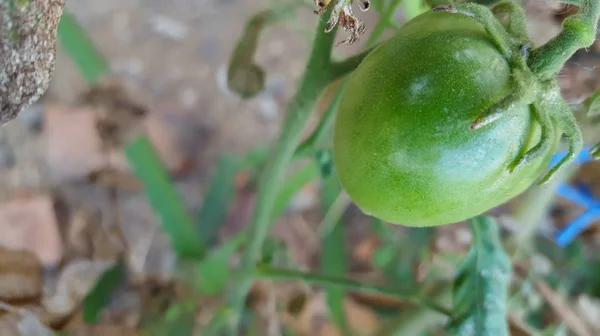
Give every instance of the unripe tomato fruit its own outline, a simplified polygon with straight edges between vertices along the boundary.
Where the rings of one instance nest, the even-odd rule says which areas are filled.
[[[432,226],[457,222],[475,216],[503,203],[524,191],[541,175],[558,145],[558,137],[548,149],[546,154],[511,173],[508,166],[524,151],[534,146],[539,141],[539,129],[528,105],[513,106],[500,120],[472,131],[470,125],[482,111],[500,100],[513,90],[509,64],[492,43],[482,25],[469,16],[429,11],[408,22],[395,36],[375,49],[350,76],[337,115],[334,128],[334,162],[342,185],[350,197],[365,213],[389,222],[409,226]]]

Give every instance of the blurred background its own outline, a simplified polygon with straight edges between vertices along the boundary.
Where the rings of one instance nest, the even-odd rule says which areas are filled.
[[[235,253],[199,270],[205,287],[192,299],[179,271],[176,254],[123,150],[122,133],[96,125],[102,113],[114,115],[119,125],[130,125],[129,111],[143,110],[143,116],[132,128],[143,128],[155,147],[189,213],[214,220],[217,230],[211,245],[221,246],[246,226],[251,215],[256,195],[254,175],[259,168],[232,169],[230,161],[254,152],[259,158],[277,138],[286,106],[303,71],[316,20],[309,2],[286,21],[269,27],[261,37],[255,61],[267,72],[265,91],[246,101],[227,89],[228,61],[249,17],[276,1],[258,0],[67,0],[66,8],[107,61],[112,76],[100,87],[91,88],[63,46],[59,44],[55,74],[45,96],[0,130],[0,301],[5,314],[0,315],[0,335],[44,335],[41,330],[68,331],[70,335],[188,335],[196,327],[196,335],[212,335],[198,330],[214,316],[222,300],[218,286],[230,276],[226,261],[237,258]],[[390,226],[367,217],[345,199],[335,199],[344,225],[334,240],[325,245],[323,198],[317,170],[300,170],[293,179],[287,201],[267,243],[268,255],[286,265],[306,271],[337,266],[341,275],[374,283],[390,281],[411,288],[426,286],[427,279],[445,279],[470,246],[471,233],[464,224],[419,230]],[[533,226],[532,255],[521,267],[534,269],[536,276],[515,276],[509,320],[514,335],[535,335],[524,322],[551,335],[600,335],[600,233],[598,223],[591,224],[575,242],[559,248],[551,237],[584,210],[552,193],[552,201]],[[266,281],[255,284],[249,303],[254,312],[249,335],[343,335],[323,289],[300,282],[276,283]],[[358,335],[443,335],[441,318],[406,301],[380,294],[341,293],[339,312]],[[568,101],[577,105],[600,87],[600,42],[588,51],[578,53],[558,77]],[[560,30],[560,22],[572,8],[547,1],[530,0],[523,2],[529,16],[529,31],[537,45],[545,42]],[[529,193],[493,211],[508,234],[520,231],[516,216],[523,216],[523,203],[535,207]],[[573,175],[573,182],[587,185],[596,199],[600,194],[600,163],[587,163]],[[336,58],[351,55],[362,49],[363,40],[352,46],[341,45],[335,49]],[[333,97],[329,88],[313,115],[313,128]],[[374,10],[359,15],[369,31],[377,21],[378,13]],[[209,212],[219,207],[208,201],[229,203],[224,213]],[[323,259],[324,251],[333,244],[341,251]],[[439,285],[431,284],[428,292],[445,295]],[[403,7],[397,11],[396,21],[403,22]],[[594,128],[592,121],[582,118],[585,127]]]

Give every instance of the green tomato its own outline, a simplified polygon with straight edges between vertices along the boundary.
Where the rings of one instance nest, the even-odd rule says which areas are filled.
[[[429,11],[410,21],[392,38],[375,49],[350,76],[335,122],[334,133],[334,162],[342,185],[350,197],[365,213],[392,223],[410,226],[432,226],[457,222],[475,216],[503,203],[521,193],[533,183],[545,169],[560,140],[557,135],[543,155],[511,173],[508,166],[521,154],[539,142],[540,130],[528,105],[513,105],[500,120],[473,131],[469,126],[482,111],[500,100],[514,89],[508,62],[495,47],[481,24],[466,15]]]

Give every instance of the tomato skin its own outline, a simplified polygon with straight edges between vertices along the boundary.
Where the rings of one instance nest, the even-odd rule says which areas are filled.
[[[534,122],[529,105],[513,106],[502,119],[476,130],[470,130],[471,123],[482,111],[507,95],[512,89],[509,64],[493,45],[482,26],[469,16],[430,11],[419,16],[408,23],[391,39],[374,50],[350,76],[334,125],[334,161],[341,184],[352,199],[365,213],[392,223],[410,226],[432,226],[457,222],[480,214],[511,199],[529,187],[543,172],[558,144],[558,137],[545,156],[509,173],[508,166],[522,152],[536,144],[539,138],[539,127],[535,124],[531,136],[530,127]]]

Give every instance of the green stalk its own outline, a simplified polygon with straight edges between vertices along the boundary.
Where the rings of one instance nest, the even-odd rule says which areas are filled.
[[[302,272],[293,270],[281,269],[264,265],[257,268],[257,275],[261,277],[273,279],[303,281],[310,283],[327,286],[338,286],[343,287],[349,290],[353,290],[368,293],[373,293],[393,296],[395,297],[432,310],[447,316],[452,316],[452,311],[448,308],[442,306],[436,302],[430,300],[416,295],[408,295],[399,293],[397,289],[392,287],[379,286],[371,284],[364,283],[360,281],[342,277],[311,273]]]
[[[559,184],[564,182],[576,171],[576,165],[564,170],[550,182],[543,186],[535,185],[524,195],[524,199],[520,202],[519,206],[515,212],[514,217],[519,226],[519,231],[508,241],[507,246],[512,260],[519,260],[523,257],[531,254],[533,241],[539,222],[551,206],[556,197],[556,190]]]
[[[332,103],[328,107],[315,130],[313,132],[308,138],[297,147],[294,154],[294,158],[297,159],[308,156],[314,153],[316,145],[327,135],[334,120],[343,95],[343,92],[346,85],[347,81],[344,81],[338,91]]]
[[[595,41],[598,24],[600,17],[600,0],[581,0],[580,8],[578,13],[565,19],[561,32],[546,44],[532,51],[528,64],[533,73],[544,79],[551,79],[557,74],[577,50],[590,47]]]
[[[228,302],[236,313],[232,322],[237,326],[246,297],[254,279],[256,263],[260,257],[262,246],[271,227],[272,220],[271,215],[279,187],[283,180],[288,165],[301,138],[301,134],[321,92],[330,81],[330,73],[331,55],[335,35],[335,31],[324,33],[331,10],[328,10],[320,19],[308,64],[298,91],[287,109],[287,117],[276,146],[259,181],[257,202],[252,220],[249,226],[250,232],[250,242],[239,267],[238,280],[228,298]]]
[[[403,0],[393,0],[388,7],[383,10],[380,14],[380,18],[377,24],[373,30],[367,41],[367,46],[372,46],[376,43],[378,39],[389,26],[391,26],[393,16],[395,13],[397,8],[402,1]]]

